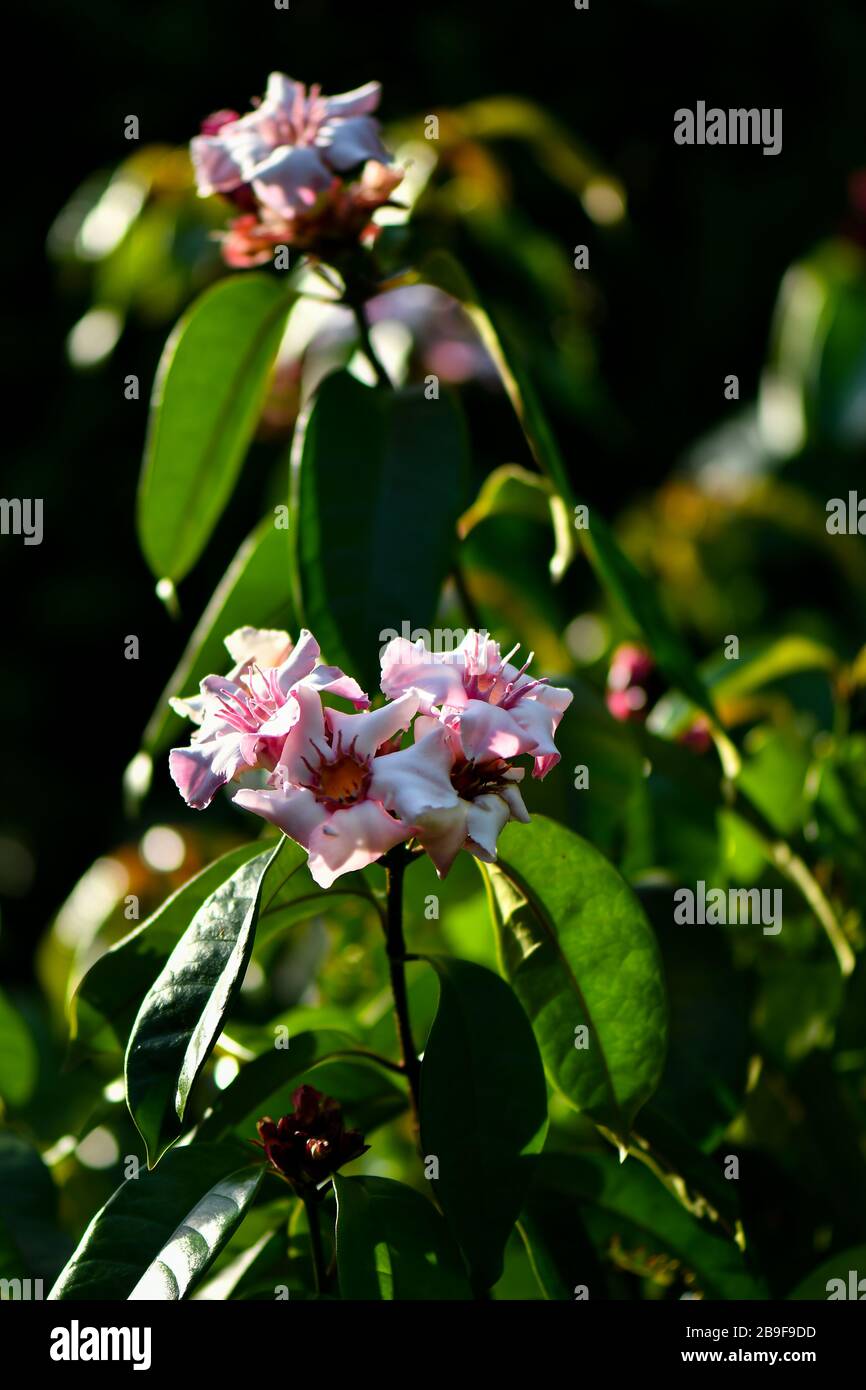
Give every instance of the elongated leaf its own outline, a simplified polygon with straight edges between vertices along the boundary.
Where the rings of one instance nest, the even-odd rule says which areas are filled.
[[[69,1253],[70,1242],[58,1227],[58,1195],[50,1172],[36,1149],[13,1132],[1,1131],[0,1136],[0,1278],[52,1280]]]
[[[12,1106],[23,1106],[30,1097],[37,1078],[38,1064],[38,1054],[26,1022],[4,993],[0,990],[0,1099]]]
[[[127,1105],[147,1148],[149,1166],[153,1166],[178,1135],[190,1089],[219,1034],[230,1003],[240,985],[251,951],[266,879],[281,850],[283,841],[274,849],[268,850],[240,868],[203,903],[142,1003],[131,1032],[125,1062]]]
[[[437,1194],[451,1229],[471,1270],[474,1287],[488,1290],[502,1274],[504,1248],[519,1213],[529,1177],[527,1156],[541,1148],[547,1128],[547,1099],[543,1070],[534,1036],[523,1009],[509,986],[492,972],[478,965],[443,957],[429,957],[440,978],[440,1003],[424,1054],[421,1075],[420,1114],[423,1154],[438,1160]]]
[[[682,1273],[693,1272],[696,1287],[711,1299],[762,1299],[767,1291],[750,1273],[736,1244],[691,1216],[644,1165],[631,1158],[621,1165],[612,1151],[608,1153],[584,1152],[575,1155],[543,1154],[533,1160],[532,1191],[569,1205],[578,1204],[582,1221],[597,1249],[604,1253],[614,1238],[626,1252],[639,1251],[643,1258],[664,1252],[681,1262]],[[559,1257],[559,1289],[589,1283],[589,1300],[598,1295],[586,1273],[589,1267],[578,1243],[571,1267]],[[561,1296],[554,1287],[553,1296]]]
[[[514,515],[545,523],[550,520],[550,499],[553,493],[552,483],[546,477],[515,464],[507,464],[494,469],[485,479],[475,500],[459,519],[458,530],[461,539],[465,538],[476,525],[493,515]]]
[[[735,661],[719,655],[701,666],[701,678],[719,704],[737,700],[788,676],[806,671],[824,670],[830,673],[838,666],[838,659],[831,649],[807,637],[789,635],[770,642],[744,647]],[[651,731],[671,738],[683,731],[694,718],[694,705],[679,692],[669,692],[655,705],[648,723]]]
[[[277,278],[255,274],[226,278],[199,298],[182,318],[167,342],[156,377],[138,504],[138,531],[144,555],[154,574],[177,582],[194,566],[230,496],[264,401],[269,374],[293,298]]]
[[[154,1261],[146,1270],[128,1296],[129,1301],[178,1300],[184,1298],[196,1281],[204,1274],[242,1220],[264,1177],[264,1165],[245,1166],[218,1182],[195,1205],[162,1248]]]
[[[223,639],[240,626],[287,629],[293,636],[295,627],[291,594],[290,561],[287,531],[276,526],[272,516],[265,518],[239,549],[196,626],[177,666],[158,701],[143,737],[143,749],[153,757],[187,735],[190,727],[168,704],[169,697],[193,694],[204,675],[226,671],[228,663]]]
[[[151,986],[193,918],[204,903],[238,868],[262,853],[261,843],[252,842],[230,851],[203,870],[169,897],[148,919],[99,958],[80,982],[71,1006],[70,1059],[123,1052],[144,993]]]
[[[470,1298],[470,1289],[460,1256],[446,1224],[430,1200],[400,1182],[377,1177],[345,1177],[335,1175],[334,1184],[337,1201],[336,1247],[340,1290],[343,1300],[449,1300]]]
[[[666,1003],[658,946],[638,900],[608,861],[588,843],[557,823],[536,816],[530,825],[507,827],[499,842],[499,865],[484,867],[491,886],[503,968],[530,1017],[551,1083],[576,1107],[624,1138],[637,1111],[659,1083],[666,1047]]]
[[[432,401],[416,390],[395,392],[367,388],[343,371],[328,378],[319,391],[294,452],[292,487],[292,535],[298,608],[306,625],[315,631],[329,660],[346,666],[372,691],[379,683],[377,653],[388,639],[387,630],[399,635],[404,621],[412,628],[431,629],[442,584],[452,563],[466,454],[465,430],[459,405],[449,392]]]
[[[232,1131],[242,1136],[254,1137],[256,1120],[267,1112],[287,1113],[291,1106],[282,1104],[289,1096],[300,1076],[325,1058],[353,1050],[356,1044],[352,1038],[335,1030],[304,1032],[295,1037],[290,1037],[286,1048],[274,1047],[243,1066],[236,1077],[216,1099],[211,1110],[199,1128],[197,1138],[213,1141]]]
[[[93,1218],[71,1258],[48,1295],[50,1300],[126,1300],[140,1279],[202,1197],[249,1159],[249,1150],[236,1143],[198,1145],[178,1148],[167,1155],[157,1170],[126,1179]]]
[[[462,267],[447,253],[436,252],[424,261],[420,278],[457,298],[466,310],[496,367],[537,466],[551,481],[559,506],[551,504],[557,543],[550,567],[555,580],[565,572],[580,543],[598,577],[648,641],[660,666],[672,681],[713,718],[714,710],[684,641],[663,610],[651,584],[623,552],[606,522],[594,508],[589,509],[589,526],[575,527],[575,507],[581,504],[554,435],[517,352],[494,323]]]

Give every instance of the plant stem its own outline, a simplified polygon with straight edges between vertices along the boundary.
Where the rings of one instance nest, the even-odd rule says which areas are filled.
[[[323,1293],[327,1282],[327,1272],[322,1244],[317,1195],[313,1192],[305,1194],[302,1199],[304,1203],[310,1235],[315,1290],[317,1294]]]
[[[406,949],[403,932],[402,893],[405,869],[410,859],[402,846],[397,846],[384,858],[387,892],[386,923],[386,943],[398,1036],[400,1044],[403,1069],[408,1081],[416,1127],[419,1119],[419,1098],[420,1066],[412,1037],[405,974]]]
[[[361,348],[371,364],[375,373],[378,385],[388,389],[393,389],[393,385],[372,344],[369,325],[364,303],[353,299],[350,304],[358,326]]]

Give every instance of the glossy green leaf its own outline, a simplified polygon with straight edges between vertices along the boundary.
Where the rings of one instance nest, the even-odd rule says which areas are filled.
[[[6,995],[0,990],[0,1099],[10,1106],[17,1107],[24,1105],[30,1097],[37,1079],[38,1065],[38,1054],[27,1023]]]
[[[71,1034],[70,1055],[72,1059],[123,1052],[143,996],[165,965],[172,951],[203,904],[238,868],[262,853],[261,843],[252,842],[232,850],[201,871],[169,897],[146,921],[103,954],[90,968],[80,983],[72,1002],[70,1024]]]
[[[263,895],[272,867],[278,875],[282,840],[275,850],[271,848],[237,870],[203,903],[143,1000],[130,1035],[125,1062],[127,1105],[147,1148],[149,1166],[153,1166],[178,1136],[190,1089],[220,1033],[228,1009],[242,981],[251,951]]]
[[[93,1218],[74,1253],[49,1294],[51,1300],[113,1300],[127,1300],[146,1270],[155,1262],[189,1214],[209,1191],[241,1166],[250,1154],[241,1144],[197,1144],[191,1147],[180,1147],[167,1154],[157,1170],[126,1179]]]
[[[531,1019],[550,1080],[573,1105],[624,1138],[637,1112],[659,1083],[666,1047],[666,1002],[658,946],[638,900],[610,863],[597,850],[561,825],[537,816],[530,825],[507,826],[499,842],[499,865],[486,867],[504,971]]]
[[[547,1097],[542,1064],[530,1024],[512,989],[494,973],[478,965],[445,957],[428,957],[440,979],[440,1003],[424,1054],[421,1071],[420,1110],[422,1152],[438,1160],[438,1176],[434,1186],[453,1234],[464,1254],[476,1289],[489,1289],[502,1274],[504,1249],[520,1210],[529,1177],[528,1157],[543,1144],[547,1122]]]
[[[442,1300],[467,1299],[472,1295],[460,1256],[444,1220],[430,1200],[402,1183],[379,1177],[344,1177],[336,1174],[333,1182],[337,1200],[336,1246],[340,1292],[343,1299],[367,1301],[390,1300]]]
[[[175,742],[187,740],[191,726],[168,705],[169,697],[194,694],[202,678],[209,674],[223,672],[230,666],[223,639],[241,626],[285,629],[296,637],[291,591],[289,544],[287,531],[274,525],[274,516],[265,518],[239,549],[196,626],[180,660],[159,699],[143,736],[143,749],[153,758]]]
[[[201,296],[183,316],[168,340],[161,359],[152,397],[149,428],[138,502],[138,532],[145,557],[155,577],[179,581],[195,564],[229,499],[256,426],[292,298],[278,278],[253,273],[224,279]]]
[[[682,1273],[693,1272],[696,1286],[706,1297],[726,1300],[766,1298],[766,1289],[752,1276],[736,1243],[690,1215],[643,1164],[631,1157],[621,1164],[613,1151],[604,1153],[544,1154],[533,1160],[533,1190],[559,1199],[563,1204],[579,1206],[581,1219],[596,1248],[604,1252],[614,1237],[625,1251],[641,1251],[643,1258],[664,1252],[681,1262]],[[585,1276],[588,1266],[578,1243],[575,1247],[573,1264],[559,1266],[559,1279],[566,1288],[588,1283],[590,1300],[598,1294]]]
[[[179,1300],[184,1298],[198,1279],[205,1273],[244,1217],[262,1182],[265,1167],[259,1163],[254,1166],[249,1164],[217,1182],[192,1208],[128,1295],[129,1301]]]
[[[365,387],[344,371],[327,378],[317,394],[304,428],[298,432],[292,468],[292,534],[298,609],[306,626],[315,632],[329,661],[345,666],[372,692],[381,678],[377,657],[390,629],[398,636],[403,625],[431,630],[441,588],[453,561],[456,519],[460,511],[467,446],[463,417],[455,397],[445,391],[438,400],[428,400],[420,390],[393,392]]]

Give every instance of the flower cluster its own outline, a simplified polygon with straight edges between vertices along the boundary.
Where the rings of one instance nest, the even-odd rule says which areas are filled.
[[[383,651],[381,687],[387,702],[375,710],[354,679],[319,661],[319,645],[305,629],[294,646],[285,632],[241,628],[225,640],[235,666],[227,677],[205,677],[197,697],[172,702],[176,710],[199,724],[189,747],[170,752],[170,773],[189,806],[205,808],[221,786],[257,770],[265,785],[239,787],[233,801],[270,821],[307,850],[312,878],[325,888],[342,874],[365,867],[399,844],[413,840],[426,850],[443,878],[462,848],[488,863],[495,860],[498,835],[508,820],[529,820],[519,787],[525,773],[512,759],[531,756],[534,777],[544,777],[559,760],[553,735],[573,695],[515,666],[494,641],[473,630],[453,652],[430,652],[423,643],[394,638]],[[322,703],[325,695],[341,696],[355,707],[352,713]]]
[[[293,1111],[276,1122],[269,1117],[262,1118],[257,1125],[259,1140],[251,1142],[262,1148],[270,1165],[300,1192],[316,1187],[341,1167],[366,1152],[368,1148],[359,1130],[345,1130],[340,1103],[322,1094],[310,1085],[300,1085],[292,1095]]]
[[[303,250],[317,250],[329,245],[349,245],[375,233],[370,221],[376,209],[387,204],[403,175],[380,140],[378,123],[372,115],[380,101],[381,87],[375,82],[335,97],[323,97],[317,85],[308,89],[281,73],[271,73],[265,97],[245,117],[228,110],[216,112],[204,120],[200,134],[191,141],[191,153],[199,195],[221,194],[242,213],[231,225],[222,245],[227,264],[241,268],[265,263],[272,258],[274,246],[284,244]]]

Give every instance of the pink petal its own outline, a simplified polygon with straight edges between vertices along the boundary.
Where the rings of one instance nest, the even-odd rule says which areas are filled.
[[[410,827],[392,818],[377,801],[366,800],[353,806],[333,812],[311,835],[309,867],[314,880],[326,889],[342,874],[364,868],[395,845],[409,838]]]
[[[284,792],[264,789],[242,788],[232,797],[235,804],[260,816],[280,829],[303,847],[309,849],[311,839],[317,829],[327,819],[327,811],[307,788],[291,788]]]
[[[216,193],[233,191],[244,182],[239,158],[233,153],[229,144],[221,135],[213,136],[200,135],[193,138],[190,143],[190,153],[193,165],[198,193],[203,197]]]
[[[559,762],[560,756],[554,744],[554,734],[564,711],[573,699],[572,692],[560,688],[537,687],[532,695],[517,702],[509,711],[517,728],[523,732],[527,741],[525,749],[535,755],[534,777],[542,777]]]
[[[448,873],[457,855],[466,842],[468,803],[459,799],[454,807],[432,810],[424,814],[413,827],[420,843],[433,862],[439,877],[444,878]]]
[[[292,650],[292,643],[288,633],[282,630],[260,629],[250,626],[244,626],[234,631],[224,639],[224,644],[235,664],[240,667],[248,661],[253,661],[261,668],[270,668],[277,667],[286,660]]]
[[[403,638],[396,638],[389,643],[381,657],[382,676],[381,689],[390,698],[395,698],[409,690],[415,689],[421,698],[420,709],[427,714],[434,705],[448,704],[459,708],[467,702],[463,682],[462,665],[455,663],[461,660],[456,653],[449,653],[450,660],[437,660],[420,644],[414,644]]]
[[[320,664],[304,679],[304,683],[316,689],[321,693],[329,693],[346,699],[355,705],[357,709],[369,708],[370,701],[368,696],[354,679],[346,675],[337,667]]]
[[[433,732],[409,748],[379,756],[373,761],[370,794],[406,821],[413,824],[428,811],[455,807],[459,799],[451,783],[450,776],[454,755],[443,726],[437,724]]]
[[[311,775],[307,763],[316,768],[320,761],[320,753],[327,750],[324,715],[319,694],[307,685],[301,684],[294,689],[292,700],[297,708],[297,719],[287,734],[276,772],[277,776],[292,784],[305,784]]]
[[[470,804],[467,814],[467,849],[483,862],[496,862],[496,842],[501,831],[510,818],[510,808],[506,801],[494,792],[479,797]]]
[[[494,757],[508,759],[535,749],[535,738],[522,729],[515,716],[515,711],[503,709],[479,700],[470,700],[460,715],[460,734],[466,757],[479,762]]]
[[[377,122],[369,116],[360,115],[344,119],[336,119],[322,126],[316,135],[315,144],[328,164],[338,172],[343,172],[371,159],[388,163],[391,157],[381,141]]]
[[[319,644],[307,629],[301,629],[297,642],[286,658],[279,667],[277,678],[278,685],[283,694],[287,694],[299,682],[310,675],[320,654]]]
[[[372,81],[354,90],[324,99],[324,106],[329,117],[344,117],[370,114],[378,107],[381,96],[381,83]]]
[[[264,108],[268,114],[275,113],[291,119],[293,113],[298,92],[305,95],[305,87],[281,72],[274,72],[269,75],[265,96],[259,109]]]
[[[254,192],[263,204],[289,219],[297,212],[308,210],[315,202],[318,195],[330,187],[334,177],[316,150],[307,147],[281,146],[255,168],[251,180]]]
[[[361,758],[372,758],[380,746],[400,731],[408,729],[418,706],[418,697],[411,692],[377,710],[355,714],[348,714],[332,709],[327,710],[326,718],[332,732],[334,744],[342,734],[342,748],[347,749],[351,746]]]
[[[232,733],[220,738],[194,743],[190,747],[170,750],[169,767],[171,777],[187,804],[195,809],[205,809],[212,801],[215,794],[235,773],[244,763],[238,734]]]

